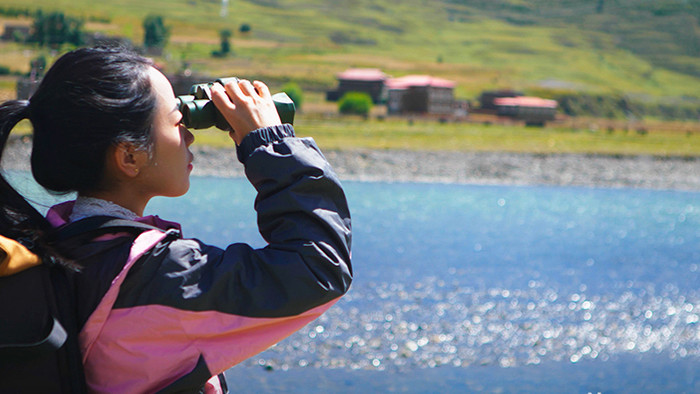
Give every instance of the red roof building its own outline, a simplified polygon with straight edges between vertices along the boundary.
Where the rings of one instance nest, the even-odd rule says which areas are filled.
[[[445,115],[452,114],[454,110],[454,87],[457,85],[452,81],[426,75],[411,75],[387,80],[386,85],[388,94],[387,109],[390,114],[430,114]]]
[[[375,104],[383,101],[385,93],[384,86],[388,76],[380,70],[375,68],[352,68],[336,75],[338,82],[338,87],[334,90],[327,92],[327,101],[338,101],[346,92],[363,92],[369,94]]]
[[[554,100],[545,99],[537,97],[520,96],[518,97],[505,97],[493,99],[493,103],[499,116],[504,116],[525,121],[527,125],[538,126],[543,126],[546,121],[550,121],[555,119],[558,103]]]
[[[336,78],[340,81],[382,81],[386,80],[388,76],[380,70],[375,68],[350,68],[343,72],[336,75]]]
[[[557,108],[557,101],[553,100],[538,98],[540,97],[524,96],[518,97],[510,97],[498,98],[494,100],[494,104],[498,107],[511,106],[529,107],[538,108]]]

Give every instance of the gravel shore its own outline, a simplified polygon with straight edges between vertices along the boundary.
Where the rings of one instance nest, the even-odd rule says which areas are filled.
[[[342,180],[405,182],[433,182],[496,185],[544,185],[598,187],[615,187],[682,190],[695,191],[700,190],[700,158],[640,156],[624,156],[565,154],[532,154],[497,152],[453,152],[354,150],[350,151],[325,151],[324,153]],[[193,175],[205,175],[231,177],[243,177],[243,170],[232,149],[219,149],[203,146],[192,146],[195,157]],[[3,156],[3,168],[25,170],[29,168],[28,159],[31,146],[28,138],[10,138]]]

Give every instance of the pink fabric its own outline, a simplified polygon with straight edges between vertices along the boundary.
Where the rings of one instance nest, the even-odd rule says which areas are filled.
[[[196,366],[199,356],[203,356],[212,375],[217,375],[238,363],[264,350],[295,332],[319,316],[333,305],[334,301],[308,311],[301,315],[279,318],[251,318],[210,311],[199,312],[187,311],[160,305],[152,305],[112,310],[86,356],[86,370],[90,390],[96,392],[147,392],[156,391],[164,388],[192,370]]]
[[[119,293],[120,287],[126,276],[129,270],[137,260],[160,241],[166,237],[166,234],[157,230],[152,230],[140,234],[134,241],[127,262],[122,270],[113,280],[109,289],[89,318],[79,335],[79,340],[84,364],[86,364],[88,355],[93,344],[99,335],[106,321],[114,303]],[[89,374],[86,369],[86,376]]]
[[[159,391],[193,370],[202,355],[213,377],[205,385],[206,393],[222,393],[220,383],[216,376],[236,364],[264,350],[287,337],[318,317],[334,304],[335,300],[299,315],[279,318],[250,318],[213,311],[194,312],[161,305],[151,305],[112,310],[120,289],[121,284],[136,261],[166,236],[164,232],[153,230],[142,233],[135,240],[124,268],[114,279],[109,289],[81,331],[79,338],[88,387],[91,392],[108,393],[138,393]],[[51,207],[47,215],[48,222],[57,227],[66,223],[73,207],[72,201]],[[137,220],[162,228],[179,227],[177,223],[167,222],[154,215]]]

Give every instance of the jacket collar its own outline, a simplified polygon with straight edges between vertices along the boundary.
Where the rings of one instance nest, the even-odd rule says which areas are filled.
[[[74,206],[75,201],[68,201],[53,206],[49,210],[46,216],[46,218],[52,226],[59,227],[69,222],[69,218]],[[141,217],[135,219],[135,221],[151,225],[165,230],[173,228],[181,231],[181,227],[179,223],[164,220],[155,215],[150,215]]]

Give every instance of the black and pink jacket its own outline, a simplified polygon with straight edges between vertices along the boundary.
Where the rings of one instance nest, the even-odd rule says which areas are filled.
[[[75,285],[80,331],[79,339],[89,390],[96,392],[121,392],[189,391],[200,389],[209,378],[262,351],[306,325],[332,306],[349,288],[352,277],[350,257],[351,229],[350,215],[344,193],[335,174],[313,140],[294,137],[292,126],[286,125],[254,131],[238,148],[238,156],[245,166],[246,175],[258,192],[255,204],[260,232],[269,245],[259,250],[236,242],[223,249],[206,244],[199,240],[181,238],[179,225],[153,216],[137,219],[162,229],[143,232],[138,236],[128,235],[101,237],[91,242],[75,246],[73,254],[84,268],[72,278]],[[53,206],[46,217],[57,227],[67,223],[73,201]]]

